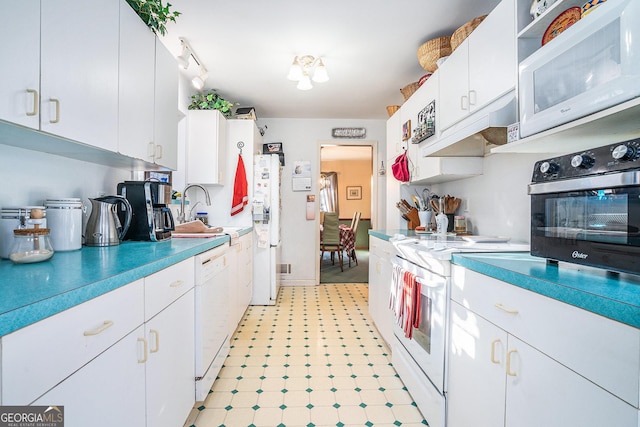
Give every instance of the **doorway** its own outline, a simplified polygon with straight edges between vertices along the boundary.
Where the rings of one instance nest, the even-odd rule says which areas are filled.
[[[325,212],[334,212],[338,214],[339,221],[342,227],[351,227],[354,214],[359,213],[359,221],[353,237],[354,255],[350,260],[345,250],[343,270],[336,259],[332,260],[330,254],[326,253],[319,263],[320,283],[368,283],[368,232],[374,219],[376,210],[377,190],[374,186],[374,169],[376,153],[376,144],[371,142],[348,142],[336,144],[334,140],[330,143],[320,144],[320,177],[319,193],[320,222]],[[351,243],[351,238],[345,237],[347,246]]]

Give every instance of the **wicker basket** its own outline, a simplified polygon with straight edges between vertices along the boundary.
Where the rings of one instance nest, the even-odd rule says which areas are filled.
[[[401,108],[400,107],[399,105],[390,105],[386,107],[389,117],[390,117]]]
[[[454,32],[451,37],[450,43],[452,51],[456,49],[487,16],[488,15],[485,15],[474,18],[463,25]]]
[[[409,84],[408,84],[401,89],[400,90],[403,96],[405,101],[409,99],[412,94],[419,88],[419,83],[417,82],[413,82]]]
[[[452,51],[450,43],[450,36],[443,36],[427,41],[418,48],[417,54],[420,65],[427,71],[434,72],[437,68],[436,61],[441,57],[450,55]]]

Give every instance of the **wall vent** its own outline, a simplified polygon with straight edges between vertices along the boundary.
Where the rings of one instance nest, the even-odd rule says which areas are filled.
[[[279,273],[282,274],[291,274],[291,264],[278,264],[279,268]]]

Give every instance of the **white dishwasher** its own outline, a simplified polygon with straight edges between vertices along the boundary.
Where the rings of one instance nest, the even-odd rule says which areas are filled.
[[[229,309],[230,305],[228,295],[228,257],[229,243],[225,244],[198,255],[195,258],[195,347],[195,393],[196,401],[204,401],[229,351]]]

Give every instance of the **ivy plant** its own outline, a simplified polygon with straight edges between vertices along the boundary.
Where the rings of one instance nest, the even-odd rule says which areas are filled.
[[[166,23],[169,21],[175,22],[176,19],[181,13],[177,11],[171,11],[170,9],[172,5],[169,3],[163,4],[162,0],[127,0],[127,2],[153,32],[158,35],[166,35]]]
[[[226,117],[232,117],[232,112],[231,108],[237,104],[226,100],[219,95],[215,89],[212,89],[207,92],[199,93],[192,95],[192,101],[188,108],[190,110],[218,110]]]

